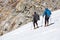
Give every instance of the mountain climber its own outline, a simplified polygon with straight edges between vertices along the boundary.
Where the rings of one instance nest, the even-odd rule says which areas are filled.
[[[43,14],[43,18],[45,15],[45,26],[48,26],[49,22],[50,14],[51,16],[51,11],[47,8],[45,8],[45,10]]]
[[[39,17],[39,15],[35,12],[34,11],[33,17],[33,21],[34,29],[36,29],[35,24],[37,25],[37,29],[38,27],[39,29],[37,21],[40,20]]]

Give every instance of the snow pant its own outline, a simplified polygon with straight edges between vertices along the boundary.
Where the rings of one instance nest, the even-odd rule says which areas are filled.
[[[49,17],[47,16],[45,16],[45,26],[48,22],[49,24]]]
[[[35,23],[38,27],[38,25],[37,21],[34,21],[33,24],[35,29]]]

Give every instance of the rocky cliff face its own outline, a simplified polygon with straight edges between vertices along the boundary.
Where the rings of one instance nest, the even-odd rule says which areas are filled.
[[[6,33],[19,27],[20,26],[25,24],[31,21],[32,21],[32,15],[35,10],[40,16],[43,12],[45,7],[47,7],[52,11],[59,9],[60,9],[60,1],[58,0],[0,0],[0,35],[2,35]]]

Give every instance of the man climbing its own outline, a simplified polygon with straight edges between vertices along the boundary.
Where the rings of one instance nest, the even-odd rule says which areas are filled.
[[[51,16],[51,11],[47,8],[45,8],[45,10],[43,14],[43,18],[45,15],[45,27],[48,26],[49,22],[50,14]]]
[[[33,21],[34,29],[36,29],[35,24],[37,25],[37,29],[38,27],[39,29],[37,21],[39,20],[39,15],[35,12],[34,11],[33,17]]]

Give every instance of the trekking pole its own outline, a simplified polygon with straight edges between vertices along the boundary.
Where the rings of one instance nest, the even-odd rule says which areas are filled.
[[[51,16],[49,19],[49,25],[51,22]]]
[[[43,27],[43,23],[44,19],[43,21],[43,15],[42,18],[42,25]]]

